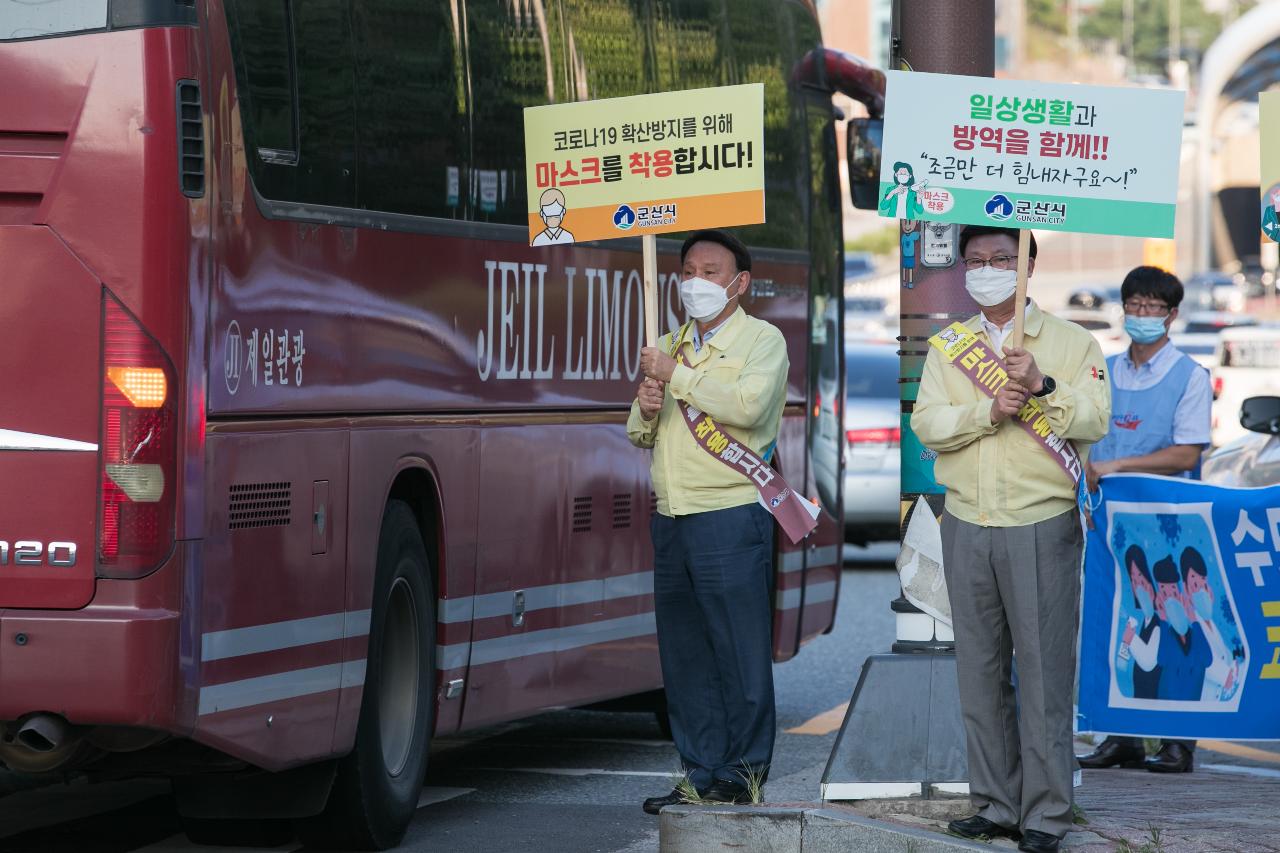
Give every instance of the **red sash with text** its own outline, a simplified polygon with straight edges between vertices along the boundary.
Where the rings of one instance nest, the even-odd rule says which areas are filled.
[[[817,527],[816,514],[812,505],[788,485],[778,472],[720,426],[708,415],[684,401],[677,401],[683,420],[698,446],[725,465],[749,479],[756,488],[762,503],[773,516],[793,544],[798,543]],[[673,354],[678,350],[684,339],[685,326],[674,339]],[[688,366],[685,353],[681,350],[677,356],[678,362]]]
[[[966,376],[987,397],[994,398],[997,391],[1010,380],[1002,359],[970,329],[958,321],[930,338],[929,343]],[[1073,484],[1078,484],[1082,473],[1082,462],[1078,451],[1071,442],[1052,433],[1040,399],[1030,396],[1022,409],[1011,419],[1030,435],[1035,442],[1050,455]]]

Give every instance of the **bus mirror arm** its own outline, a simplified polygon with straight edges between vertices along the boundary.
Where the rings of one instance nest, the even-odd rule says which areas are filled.
[[[886,80],[884,72],[852,54],[829,48],[816,48],[807,53],[795,66],[792,73],[793,82],[829,92],[838,92],[862,104],[870,117],[853,117],[846,124],[846,158],[850,196],[854,207],[861,209],[876,209],[879,201],[880,152],[883,134],[883,117]]]

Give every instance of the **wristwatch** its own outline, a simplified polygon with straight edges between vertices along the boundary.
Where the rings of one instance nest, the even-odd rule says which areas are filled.
[[[1053,393],[1056,389],[1056,381],[1051,377],[1046,375],[1042,377],[1042,389],[1038,392],[1034,392],[1032,396],[1043,397]]]

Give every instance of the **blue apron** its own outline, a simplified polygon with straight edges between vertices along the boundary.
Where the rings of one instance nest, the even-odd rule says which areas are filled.
[[[1113,459],[1147,455],[1173,445],[1174,419],[1177,407],[1198,364],[1184,353],[1179,353],[1179,359],[1160,381],[1145,390],[1121,390],[1115,383],[1117,362],[1127,355],[1119,352],[1106,360],[1110,374],[1112,409],[1110,429],[1104,438],[1092,446],[1089,457],[1091,461],[1108,461]],[[1199,479],[1199,463],[1194,471],[1183,472],[1176,476]]]

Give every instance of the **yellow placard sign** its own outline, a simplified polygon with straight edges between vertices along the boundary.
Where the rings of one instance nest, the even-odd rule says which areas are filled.
[[[529,238],[534,247],[764,222],[763,84],[740,85],[534,107],[524,109]]]

